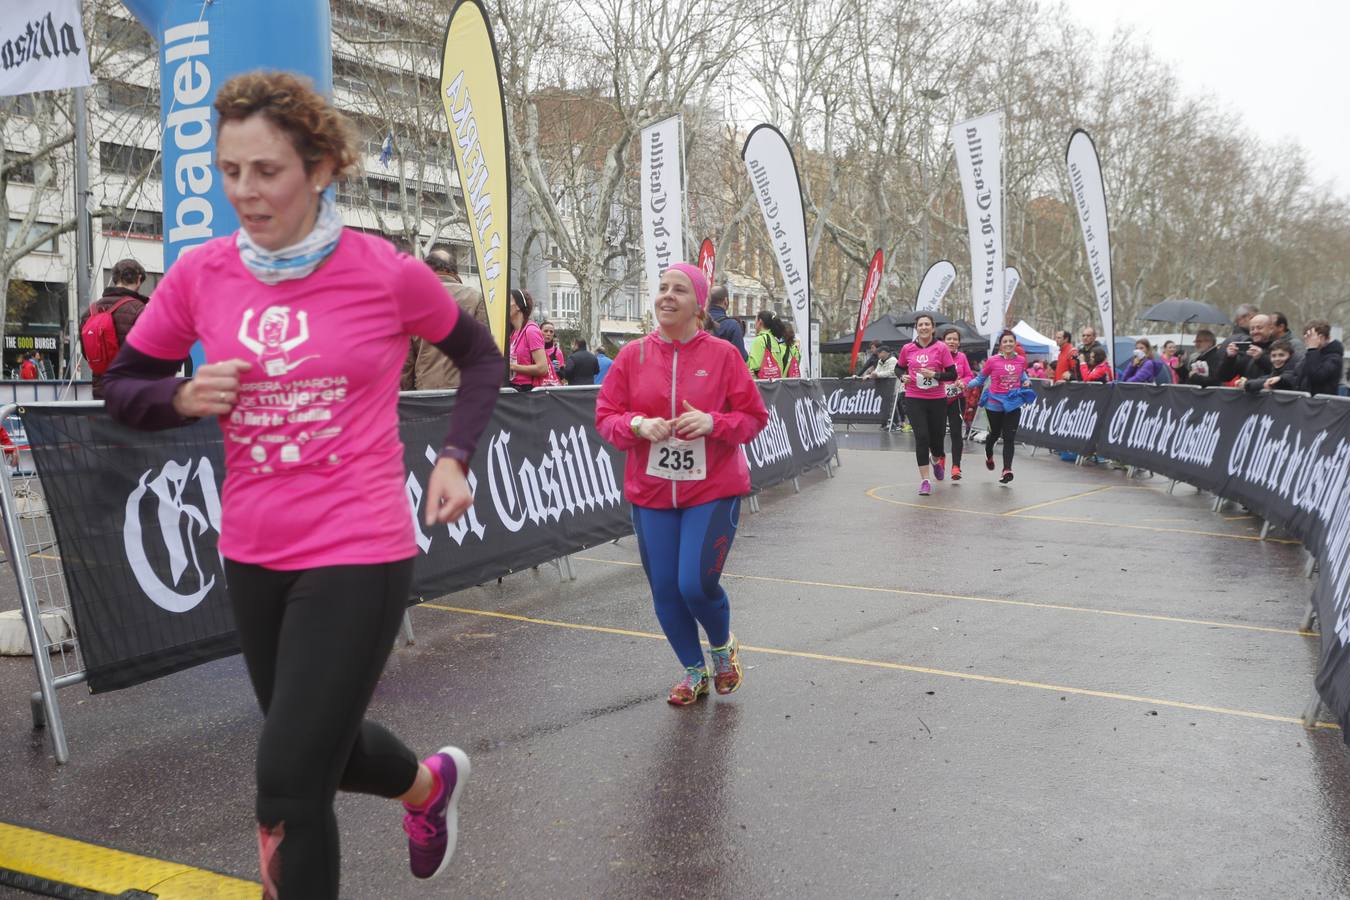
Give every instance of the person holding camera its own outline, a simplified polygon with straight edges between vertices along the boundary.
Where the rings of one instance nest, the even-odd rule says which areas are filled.
[[[1263,313],[1251,316],[1248,324],[1250,340],[1244,340],[1238,332],[1226,343],[1219,373],[1219,383],[1227,384],[1239,378],[1244,380],[1263,377],[1271,374],[1272,366],[1269,355],[1271,327],[1271,318]]]

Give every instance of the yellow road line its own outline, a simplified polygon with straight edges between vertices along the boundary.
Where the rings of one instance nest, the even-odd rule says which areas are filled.
[[[1109,485],[1078,493],[1070,496],[1044,502],[1001,513],[1005,517],[1010,517],[1034,510],[1043,508],[1113,490],[1115,486]]]
[[[803,586],[888,594],[911,597],[963,601],[1057,611],[1061,611],[1225,629],[1280,634],[1313,638],[1321,636],[1316,632],[1293,629],[1125,611],[989,597],[851,584],[801,580],[768,576],[750,575],[724,572],[722,577]],[[641,563],[575,555],[574,559],[608,565],[641,568]]]
[[[1070,524],[1086,524],[1104,528],[1117,528],[1169,534],[1183,534],[1253,542],[1263,542],[1259,535],[1243,535],[1199,530],[1139,525],[1079,518],[1029,515],[1022,514],[1015,517],[1021,519]],[[881,496],[875,492],[899,486],[897,485],[881,485],[864,492],[869,498],[894,505],[926,510],[946,511],[988,517],[1004,517],[1005,513],[998,513],[909,502]],[[1267,537],[1263,543],[1301,546],[1302,541]]]
[[[742,651],[927,675],[972,682],[1024,688],[1103,699],[1286,724],[1303,725],[1299,717],[1280,715],[1115,692],[1073,687],[1049,683],[964,672],[958,672],[917,665],[759,646],[741,645]],[[566,622],[484,610],[425,603],[421,607],[443,611],[588,632],[665,640],[662,634]],[[1318,721],[1314,727],[1328,729],[1339,729],[1338,724]]]
[[[1083,518],[1027,515],[1018,517],[1029,520],[1076,524],[1080,524],[1146,531],[1156,533],[1183,534],[1212,537],[1261,543],[1301,546],[1302,542],[1298,540],[1267,537],[1263,540],[1257,535],[1240,535],[1191,529],[1169,528],[1121,523],[1113,523]]]
[[[129,891],[152,893],[160,900],[198,900],[204,896],[220,900],[256,900],[260,892],[258,884],[179,864],[136,855],[0,822],[0,867],[39,878],[116,896]]]

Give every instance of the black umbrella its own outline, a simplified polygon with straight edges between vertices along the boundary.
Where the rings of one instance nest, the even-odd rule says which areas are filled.
[[[1189,299],[1169,299],[1158,303],[1140,316],[1141,320],[1191,324],[1195,323],[1227,325],[1232,323],[1228,316],[1212,305]]]
[[[945,317],[940,313],[935,311],[922,311],[910,310],[899,314],[893,318],[897,325],[906,326],[913,326],[918,316],[923,315],[931,316],[935,325],[942,325],[947,324],[950,320]]]

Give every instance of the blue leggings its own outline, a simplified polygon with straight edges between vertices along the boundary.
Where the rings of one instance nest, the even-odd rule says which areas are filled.
[[[697,627],[701,624],[712,647],[724,646],[730,638],[730,613],[728,597],[719,580],[739,523],[739,499],[734,496],[683,509],[655,509],[632,506],[632,516],[642,560],[651,587],[656,613],[665,634],[681,663],[687,667],[705,665]]]

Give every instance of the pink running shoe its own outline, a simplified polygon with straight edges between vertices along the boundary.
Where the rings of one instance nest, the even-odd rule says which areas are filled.
[[[927,496],[931,494],[932,488],[930,481],[928,479],[924,479],[921,483],[918,492],[920,496]]]
[[[403,827],[409,838],[409,863],[412,874],[419,879],[430,879],[442,873],[453,855],[457,840],[458,814],[457,803],[470,772],[469,757],[459,747],[447,746],[423,761],[436,778],[436,787],[424,805],[415,808],[404,803],[406,811]]]

